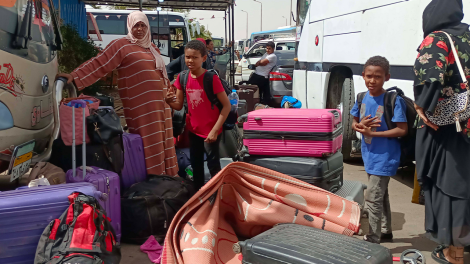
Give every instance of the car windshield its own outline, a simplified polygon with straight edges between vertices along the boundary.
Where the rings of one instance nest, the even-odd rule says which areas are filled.
[[[52,9],[49,0],[17,0],[15,1],[0,1],[0,49],[17,55],[32,61],[43,63],[50,62],[54,57],[53,46],[55,37],[51,14]],[[22,43],[17,41],[25,38],[29,38],[28,44],[26,48],[22,48]],[[29,15],[31,18],[31,26],[29,31],[28,26],[25,24]]]
[[[276,51],[275,54],[277,57],[277,65],[280,66],[284,66],[293,65],[295,64],[294,60],[295,56],[295,51]]]

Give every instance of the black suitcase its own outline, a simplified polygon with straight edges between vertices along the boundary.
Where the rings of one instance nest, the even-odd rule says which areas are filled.
[[[255,156],[245,156],[242,161],[273,170],[293,177],[321,188],[334,193],[340,189],[343,183],[343,156],[341,152],[337,152],[336,154],[327,158],[294,157]]]
[[[107,146],[111,156],[113,163],[110,162],[106,155],[102,144],[87,144],[86,149],[86,166],[93,166],[120,174],[123,167],[123,161],[122,142],[120,137],[114,137]],[[66,172],[72,168],[72,146],[66,146],[60,137],[53,142],[51,157],[49,162],[54,165],[61,168]],[[76,164],[77,168],[82,166],[82,145],[76,145]]]
[[[246,100],[239,100],[238,105],[238,115],[239,117],[243,115],[247,114],[248,110],[247,104]],[[238,124],[239,127],[242,127],[244,123],[240,122]]]
[[[392,264],[393,260],[391,253],[388,249],[378,244],[369,243],[362,240],[310,227],[293,224],[279,224],[271,229],[253,238],[234,244],[233,249],[235,253],[242,253],[243,258],[242,264],[304,264],[308,263],[315,264]]]

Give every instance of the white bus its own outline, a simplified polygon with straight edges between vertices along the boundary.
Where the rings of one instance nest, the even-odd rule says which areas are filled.
[[[364,63],[372,56],[379,55],[386,57],[391,63],[391,80],[385,84],[386,88],[396,86],[402,89],[408,97],[413,98],[413,84],[414,76],[413,67],[416,57],[418,48],[423,39],[422,22],[422,13],[431,0],[330,0],[326,1],[316,0],[298,0],[298,22],[303,23],[297,50],[297,56],[298,62],[294,71],[293,96],[302,101],[302,106],[308,108],[338,108],[342,110],[344,131],[343,152],[345,159],[349,159],[353,140],[359,140],[351,128],[352,117],[349,113],[355,102],[356,95],[367,90],[361,75]],[[464,1],[465,22],[470,23],[470,5],[469,1]]]
[[[152,40],[159,48],[166,64],[184,53],[183,47],[191,38],[187,20],[184,14],[180,13],[163,11],[143,11],[148,17],[153,37]],[[94,9],[86,9],[88,16],[88,35],[93,39],[95,43],[103,48],[107,46],[112,40],[123,37],[128,34],[127,27],[127,15],[135,10],[116,10]],[[102,42],[98,38],[91,17],[95,19],[101,36]]]

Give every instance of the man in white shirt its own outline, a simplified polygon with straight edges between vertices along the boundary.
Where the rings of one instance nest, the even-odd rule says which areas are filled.
[[[271,41],[266,44],[266,52],[255,65],[256,69],[255,71],[248,81],[249,84],[257,85],[259,88],[261,100],[261,104],[269,105],[270,101],[271,101],[270,88],[269,76],[271,71],[277,62],[277,57],[274,53],[275,43]]]

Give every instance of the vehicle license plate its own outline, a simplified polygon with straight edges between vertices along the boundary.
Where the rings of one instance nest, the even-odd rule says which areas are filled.
[[[19,178],[29,171],[32,160],[33,154],[33,150],[35,146],[35,140],[30,140],[32,141],[27,142],[16,147],[13,153],[9,168],[8,175],[10,175],[10,180],[11,182]]]

